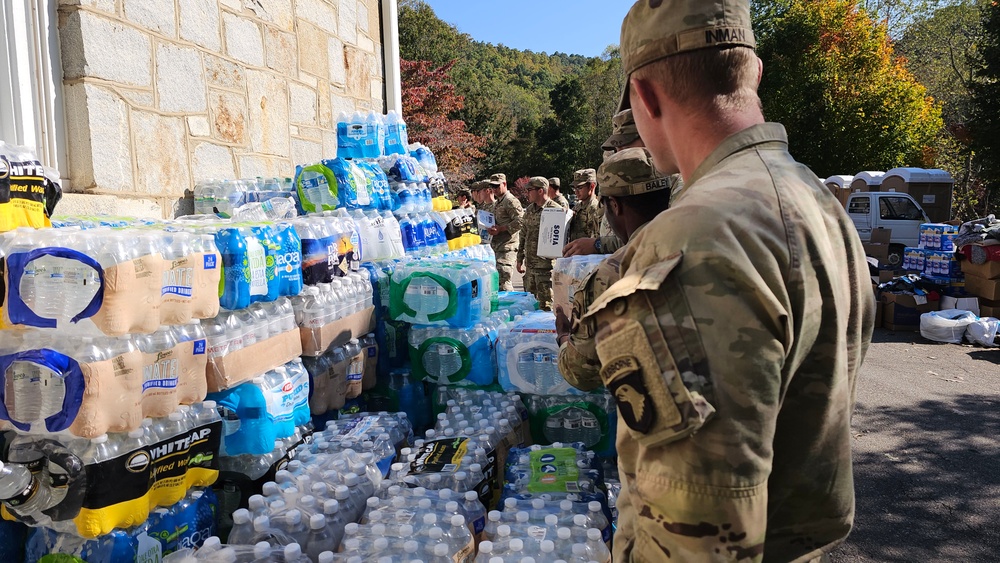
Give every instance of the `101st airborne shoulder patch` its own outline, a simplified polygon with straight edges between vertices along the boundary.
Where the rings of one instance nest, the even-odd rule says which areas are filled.
[[[621,417],[632,430],[645,434],[652,429],[656,416],[652,400],[649,396],[648,391],[642,377],[641,366],[637,358],[630,355],[623,355],[615,358],[606,363],[602,369],[602,378],[616,401]]]

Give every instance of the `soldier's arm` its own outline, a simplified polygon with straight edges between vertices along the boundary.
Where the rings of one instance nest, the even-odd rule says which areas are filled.
[[[593,351],[593,340],[579,339],[573,335],[559,348],[558,363],[560,372],[572,386],[583,391],[590,391],[603,386],[600,375],[600,363]]]
[[[520,237],[517,252],[517,263],[523,263],[525,256],[525,247],[526,241],[528,237]]]
[[[767,481],[771,470],[773,441],[781,396],[784,358],[783,317],[751,264],[732,256],[710,252],[641,256],[635,251],[626,277],[609,289],[587,313],[597,322],[597,346],[603,366],[602,379],[616,399],[634,451],[618,453],[633,493],[630,500],[636,511],[635,526],[640,530],[631,549],[638,560],[663,559],[665,554],[678,561],[761,561],[767,522]],[[642,233],[659,239],[663,233]]]
[[[510,208],[510,221],[507,226],[509,233],[513,234],[517,233],[522,229],[523,223],[524,210],[520,206],[518,203]]]

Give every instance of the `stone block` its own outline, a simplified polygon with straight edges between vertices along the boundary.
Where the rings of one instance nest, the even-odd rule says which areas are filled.
[[[363,34],[358,34],[358,47],[363,51],[371,53],[375,53],[375,43],[368,36]]]
[[[357,25],[359,30],[368,34],[370,27],[370,15],[368,7],[364,0],[357,0]]]
[[[120,197],[115,195],[104,195],[85,193],[65,193],[58,206],[56,216],[105,215],[124,216],[142,218],[163,219],[163,210],[159,202],[153,199]]]
[[[179,35],[181,39],[187,40],[214,52],[221,52],[220,16],[219,3],[215,0],[178,0],[179,14]]]
[[[205,54],[204,59],[207,79],[209,84],[215,87],[221,87],[240,91],[244,91],[246,82],[245,77],[245,71],[243,67],[225,59],[213,55]]]
[[[238,177],[243,178],[268,177],[288,177],[294,170],[294,166],[289,159],[276,158],[264,155],[250,154],[238,155]]]
[[[69,161],[68,175],[72,185],[79,189],[96,189],[113,192],[124,192],[132,189],[133,175],[127,103],[109,89],[89,83],[77,83],[64,86],[67,128],[67,137],[73,141],[68,143]]]
[[[285,31],[294,31],[294,18],[291,0],[252,0],[254,1],[245,2],[244,6],[256,15],[260,19],[276,26]]]
[[[186,118],[189,134],[194,137],[207,137],[211,136],[211,127],[207,117],[200,115],[196,116],[190,116]]]
[[[300,19],[310,22],[331,34],[336,35],[338,31],[338,21],[337,10],[331,3],[326,0],[296,0],[295,5],[295,16]]]
[[[116,0],[59,0],[58,5],[61,6],[83,6],[92,8],[106,12],[110,14],[114,14],[116,10]]]
[[[220,5],[230,9],[235,12],[240,13],[243,9],[243,0],[220,0]]]
[[[334,37],[329,40],[328,54],[330,70],[330,82],[341,85],[345,84],[347,80],[345,58],[345,51],[343,42],[339,39]]]
[[[358,48],[346,45],[344,58],[346,69],[346,87],[348,95],[355,98],[368,98],[370,91],[370,81],[371,75],[366,54],[359,50]]]
[[[216,139],[228,143],[240,145],[247,145],[248,118],[249,114],[245,97],[241,94],[212,90],[210,94],[210,113]]]
[[[331,109],[334,120],[336,120],[341,113],[346,113],[349,115],[357,110],[356,102],[347,95],[347,93],[339,89],[335,89],[331,94]]]
[[[323,129],[312,127],[303,126],[301,127],[295,127],[296,131],[292,132],[292,136],[304,140],[313,141],[318,143],[322,142]]]
[[[126,19],[147,29],[164,35],[168,37],[176,37],[176,17],[174,0],[123,0],[123,11]]]
[[[292,82],[289,82],[290,104],[290,122],[298,124],[313,125],[317,124],[317,92],[309,87]]]
[[[236,177],[233,154],[231,148],[206,142],[200,142],[195,147],[192,160],[192,168],[193,182],[197,182],[210,179],[232,179]]]
[[[181,195],[191,186],[190,173],[186,142],[186,132],[183,117],[169,117],[147,112],[133,111],[131,118],[135,145],[134,150],[137,167],[137,175],[135,179],[135,191],[141,194],[163,195]]]
[[[283,32],[271,26],[265,26],[266,66],[286,76],[292,77],[296,76],[298,67],[297,56],[297,44],[294,34]]]
[[[382,101],[384,97],[383,92],[383,81],[379,78],[373,78],[371,81],[370,91],[372,96],[370,96],[373,101]]]
[[[296,165],[303,164],[308,164],[315,163],[323,159],[323,145],[320,143],[298,139],[292,139],[292,160]]]
[[[286,82],[270,73],[251,70],[247,70],[250,135],[250,144],[253,152],[285,157],[289,157],[289,106]]]
[[[299,54],[299,66],[301,70],[323,79],[329,79],[329,56],[328,52],[330,36],[312,24],[300,19],[298,23],[297,39]]]
[[[126,85],[150,87],[152,83],[152,48],[149,36],[129,26],[102,17],[94,13],[77,10],[60,19],[60,40],[64,80],[88,77],[99,78]]]
[[[357,4],[355,0],[343,0],[340,4],[338,12],[339,18],[339,32],[338,36],[346,43],[353,44],[357,43],[358,16],[357,11]]]
[[[323,81],[318,83],[317,87],[319,122],[320,126],[328,128],[334,128],[332,108],[330,100],[330,86],[329,82]]]
[[[223,19],[227,54],[239,61],[254,66],[264,66],[264,52],[262,34],[259,24],[255,21],[224,12]]]
[[[204,112],[206,108],[206,79],[199,50],[162,43],[157,46],[156,63],[157,67],[156,86],[160,111],[179,113],[184,112],[189,113]]]
[[[299,81],[308,85],[313,88],[317,87],[320,81],[314,76],[310,74],[300,71],[298,74]]]
[[[334,131],[324,130],[322,133],[322,141],[324,158],[332,159],[336,158],[338,145],[337,140],[337,136]]]
[[[153,92],[144,90],[136,90],[125,88],[116,88],[117,92],[133,107],[141,108],[154,109],[155,102]]]

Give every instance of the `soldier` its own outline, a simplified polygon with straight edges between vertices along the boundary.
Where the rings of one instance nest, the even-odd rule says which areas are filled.
[[[492,175],[489,181],[491,192],[495,192],[495,198],[492,211],[496,220],[496,225],[488,230],[491,237],[491,245],[496,255],[496,261],[501,291],[513,291],[512,277],[515,265],[515,259],[519,242],[519,233],[522,224],[523,210],[520,203],[507,189],[506,175],[500,173]]]
[[[576,193],[577,201],[568,231],[567,242],[582,238],[593,238],[598,236],[601,217],[603,210],[600,206],[599,199],[595,193],[597,186],[596,173],[595,169],[583,169],[575,172],[572,186]]]
[[[530,204],[524,213],[521,236],[517,256],[517,271],[524,274],[524,288],[535,296],[541,308],[548,311],[551,307],[552,295],[552,277],[553,259],[537,256],[537,250],[542,210],[543,208],[562,209],[559,205],[548,197],[549,181],[542,177],[532,177],[529,182],[527,194]]]
[[[636,128],[631,109],[627,109],[616,114],[612,119],[613,129],[612,134],[602,146],[606,158],[619,151],[629,148],[644,146]],[[613,253],[623,246],[623,242],[611,232],[605,215],[602,219],[598,237],[577,239],[566,245],[564,249],[563,256],[567,257],[576,255],[607,254]]]
[[[548,194],[549,198],[565,209],[569,210],[569,204],[567,200],[561,192],[561,181],[559,177],[548,178],[549,185]]]
[[[484,180],[475,183],[471,188],[474,200],[477,205],[477,223],[482,244],[491,244],[491,238],[487,228],[479,224],[478,213],[480,212],[493,213],[495,198],[493,191],[488,182]]]
[[[790,156],[783,126],[764,122],[756,92],[762,67],[755,54],[749,0],[639,0],[622,24],[621,55],[629,85],[623,94],[623,107],[632,107],[637,127],[658,169],[673,152],[685,183],[666,209],[630,240],[621,260],[622,277],[592,304],[583,319],[593,319],[602,380],[619,403],[617,446],[622,483],[614,560],[739,561],[807,561],[823,559],[851,530],[854,506],[850,424],[856,377],[871,338],[875,309],[863,249],[845,210],[813,174]]]
[[[471,190],[467,189],[460,189],[456,195],[457,207],[463,209],[475,209],[472,198]]]
[[[645,148],[630,148],[609,157],[598,170],[598,179],[605,211],[616,237],[626,242],[662,211],[669,207],[671,191],[679,181],[679,175],[675,173],[668,177],[660,173],[653,167],[651,157]],[[566,379],[577,388],[588,391],[601,386],[600,367],[594,340],[596,330],[592,319],[582,324],[581,319],[588,308],[605,290],[620,279],[619,269],[624,249],[620,249],[604,260],[574,293],[573,310],[569,312],[557,309],[557,329],[560,344],[559,369]],[[676,164],[669,169],[676,172]]]

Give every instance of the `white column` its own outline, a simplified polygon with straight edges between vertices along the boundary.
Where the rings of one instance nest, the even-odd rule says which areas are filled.
[[[398,0],[382,0],[381,4],[382,10],[384,77],[386,105],[386,111],[395,110],[402,115],[400,62],[398,14]]]

